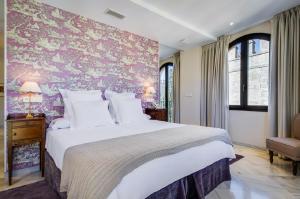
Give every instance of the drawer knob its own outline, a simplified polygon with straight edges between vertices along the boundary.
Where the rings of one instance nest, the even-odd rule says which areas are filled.
[[[14,137],[15,136],[18,134],[14,133]]]

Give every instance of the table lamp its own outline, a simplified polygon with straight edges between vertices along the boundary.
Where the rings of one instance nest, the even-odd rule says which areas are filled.
[[[158,106],[155,101],[154,97],[156,93],[156,91],[154,87],[152,86],[146,86],[144,90],[144,100],[149,106],[150,104],[150,107],[158,108]]]
[[[27,82],[24,82],[19,91],[22,93],[24,93],[28,94],[29,98],[29,107],[28,114],[26,116],[27,119],[32,118],[33,118],[33,115],[31,113],[31,100],[32,94],[39,93],[41,93],[41,90],[39,86],[36,82],[29,81],[25,81]]]
[[[147,87],[146,87],[144,92],[144,96],[147,100],[149,102],[153,102],[154,101],[153,96],[154,96],[156,92],[154,87],[150,86],[149,86]]]

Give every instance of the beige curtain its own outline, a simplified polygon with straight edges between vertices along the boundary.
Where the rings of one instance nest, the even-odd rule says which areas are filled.
[[[200,91],[200,125],[205,126],[217,127],[227,129],[228,110],[227,83],[227,76],[228,66],[227,59],[229,40],[229,36],[223,36],[219,38],[217,42],[207,45],[202,48],[202,57],[200,73],[201,80]]]
[[[273,17],[272,22],[271,56],[270,77],[270,98],[269,102],[270,122],[270,136],[289,137],[291,136],[291,122],[296,113],[300,113],[300,64],[299,60],[300,54],[300,6],[298,6]]]
[[[173,81],[173,98],[174,122],[176,123],[180,123],[180,52],[178,52],[174,54],[174,60],[173,65],[174,63]]]

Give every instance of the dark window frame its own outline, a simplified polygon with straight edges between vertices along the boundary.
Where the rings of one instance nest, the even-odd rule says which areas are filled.
[[[248,41],[254,39],[260,39],[269,41],[270,47],[269,45],[269,49],[271,49],[271,35],[266,33],[252,33],[254,34],[249,34],[241,37],[235,40],[229,44],[229,50],[237,44],[241,43],[241,58],[240,56],[241,64],[241,72],[240,93],[240,99],[241,105],[229,105],[229,109],[232,110],[254,111],[261,112],[268,112],[268,106],[258,106],[248,105]],[[270,55],[269,58],[270,60]]]
[[[165,68],[165,107],[164,107],[166,110],[167,116],[168,114],[169,109],[168,104],[169,98],[168,94],[169,94],[168,90],[169,86],[169,66],[173,66],[175,65],[171,62],[166,62],[168,63],[164,63],[160,68],[159,71],[160,73],[162,69]]]

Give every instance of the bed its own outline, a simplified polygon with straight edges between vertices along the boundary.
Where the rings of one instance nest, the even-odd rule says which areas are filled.
[[[139,199],[146,198],[150,199],[177,198],[203,198],[212,190],[223,181],[230,180],[229,159],[235,158],[234,150],[231,144],[223,142],[220,140],[211,140],[200,145],[195,145],[173,153],[155,158],[145,162],[126,174],[105,198],[112,199]],[[46,163],[45,176],[47,181],[52,187],[62,198],[66,198],[69,193],[64,192],[60,192],[61,177],[64,164],[64,157],[66,153],[70,148],[96,142],[126,137],[148,134],[166,130],[179,129],[184,129],[185,125],[152,120],[145,120],[140,122],[128,124],[116,125],[79,129],[62,129],[56,130],[48,129],[46,137]],[[198,127],[200,135],[202,131],[208,133],[227,133],[222,129],[202,127]]]

